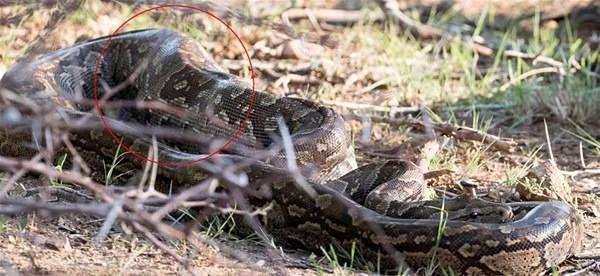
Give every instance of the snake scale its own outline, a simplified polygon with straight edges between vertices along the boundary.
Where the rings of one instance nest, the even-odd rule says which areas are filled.
[[[273,150],[271,155],[241,169],[247,174],[249,185],[243,189],[249,203],[258,207],[271,204],[271,208],[259,218],[266,230],[279,242],[316,251],[331,244],[347,249],[354,246],[364,259],[383,268],[396,269],[402,260],[414,267],[427,265],[434,257],[442,268],[470,275],[510,274],[514,275],[539,274],[560,263],[576,251],[580,243],[581,230],[580,221],[574,208],[562,202],[524,202],[496,204],[461,198],[446,201],[450,214],[458,214],[441,224],[436,211],[422,211],[425,206],[442,207],[439,200],[430,200],[423,196],[423,173],[409,161],[393,160],[368,164],[357,168],[350,136],[344,128],[344,121],[337,112],[309,101],[257,92],[249,119],[234,147],[214,157],[221,162],[241,163],[253,158],[252,153],[243,149],[269,149],[280,140],[281,118],[289,130],[297,163],[307,180],[308,188],[299,184],[288,171],[283,149]],[[100,95],[113,101],[151,101],[168,104],[187,111],[185,117],[156,108],[142,110],[138,107],[105,105],[104,114],[113,122],[138,123],[142,125],[173,127],[215,140],[228,138],[242,122],[252,93],[246,84],[223,70],[200,44],[184,35],[166,29],[147,29],[121,33],[113,37],[99,67]],[[16,64],[1,79],[2,92],[10,91],[24,96],[42,107],[72,114],[89,114],[93,106],[83,100],[92,98],[91,83],[98,56],[107,36],[87,41]],[[165,137],[158,142],[160,160],[184,161],[199,158],[208,148],[192,143]],[[195,183],[208,173],[217,173],[213,161],[205,161],[183,168],[160,168],[159,173],[182,185]],[[103,150],[115,144],[103,130],[91,130],[75,141],[78,147],[96,150],[101,156],[112,152]],[[477,213],[487,209],[503,219],[477,219]],[[121,90],[108,90],[120,86]],[[439,229],[443,233],[438,240]]]

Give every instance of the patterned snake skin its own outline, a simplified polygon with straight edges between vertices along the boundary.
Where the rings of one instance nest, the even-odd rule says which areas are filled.
[[[581,227],[575,208],[560,202],[532,202],[501,204],[466,198],[448,199],[441,205],[442,200],[425,200],[423,173],[411,162],[395,160],[370,164],[357,168],[351,141],[340,115],[331,109],[300,99],[277,97],[257,92],[254,107],[243,133],[235,144],[244,147],[233,147],[214,157],[220,162],[251,163],[243,169],[247,174],[249,185],[243,188],[250,204],[257,207],[271,205],[267,213],[260,218],[265,228],[277,241],[318,251],[321,246],[336,245],[346,249],[355,246],[365,260],[394,271],[403,260],[412,267],[427,265],[434,257],[442,268],[473,275],[508,274],[516,275],[539,274],[560,263],[577,250],[580,243]],[[99,92],[102,98],[107,93],[105,87],[123,87],[111,96],[111,102],[140,100],[164,103],[188,111],[184,117],[156,108],[144,111],[131,107],[105,105],[104,112],[113,127],[127,122],[153,126],[166,126],[193,132],[203,137],[227,139],[242,122],[252,93],[248,86],[220,68],[197,42],[176,32],[159,29],[146,29],[118,34],[113,37],[99,67]],[[103,37],[75,45],[13,66],[1,80],[1,87],[25,96],[44,108],[58,108],[67,114],[87,114],[94,107],[83,100],[92,98],[91,85],[97,58],[107,38]],[[253,154],[238,149],[268,149],[280,141],[278,117],[283,118],[290,131],[297,162],[308,180],[308,188],[297,184],[287,170],[283,150],[274,150],[270,158],[249,162]],[[206,147],[165,138],[158,142],[160,161],[174,161],[194,160],[206,153]],[[211,173],[222,174],[213,167],[213,160],[178,169],[163,167],[158,173],[180,185],[193,184]],[[74,140],[78,147],[111,156],[116,145],[103,130],[86,131]],[[134,148],[144,152],[148,145],[147,139],[136,139],[136,134],[121,134]],[[440,207],[447,209],[450,219],[440,224]],[[444,231],[441,239],[437,238],[439,229]]]

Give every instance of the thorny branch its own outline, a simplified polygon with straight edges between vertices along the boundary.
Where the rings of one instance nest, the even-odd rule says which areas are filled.
[[[0,155],[0,170],[12,173],[10,177],[0,185],[0,215],[17,215],[30,212],[38,212],[51,216],[57,216],[67,213],[87,214],[92,216],[104,218],[104,222],[96,236],[96,240],[102,240],[109,235],[112,227],[118,221],[129,224],[130,228],[138,231],[154,244],[183,264],[188,264],[187,258],[177,253],[169,246],[165,244],[164,239],[188,239],[190,232],[184,227],[170,225],[165,219],[170,212],[179,208],[192,206],[213,211],[208,213],[216,214],[233,209],[238,214],[249,214],[249,219],[254,219],[255,214],[263,212],[240,208],[234,202],[244,201],[243,194],[238,192],[234,195],[214,191],[214,178],[189,187],[171,195],[164,194],[153,189],[157,172],[155,163],[150,170],[145,170],[140,182],[148,182],[146,190],[139,191],[137,187],[113,189],[97,182],[85,174],[89,170],[81,170],[74,165],[72,169],[63,168],[58,170],[43,152],[47,151],[41,142],[38,154],[29,159],[12,158]],[[22,131],[27,131],[27,126],[38,125],[42,132],[49,133],[50,137],[46,142],[56,141],[63,142],[64,146],[75,158],[74,163],[83,160],[82,156],[68,138],[69,133],[85,130],[101,129],[101,125],[89,123],[97,118],[88,117],[85,121],[75,119],[75,124],[71,118],[62,118],[49,114],[34,114],[42,109],[29,106],[24,110],[35,113],[29,117],[17,109],[23,106],[21,101],[14,101],[18,96],[3,97],[4,103],[0,100],[0,118],[4,118],[0,124],[4,131],[10,131],[4,127],[11,125],[25,127]],[[60,204],[41,201],[14,200],[8,194],[18,180],[27,174],[40,175],[45,178],[54,179],[70,183],[86,190],[95,195],[95,202],[83,197],[85,203]],[[211,170],[215,172],[215,177],[220,177],[227,182],[226,186],[246,186],[242,178],[232,177],[226,173],[238,171],[241,165],[224,162],[216,162],[209,165]],[[162,138],[170,131],[158,128],[156,132],[148,134]],[[196,250],[202,250],[203,243],[191,242]],[[150,148],[152,156],[158,156],[156,146]],[[7,111],[15,115],[6,120]],[[60,149],[60,144],[53,144],[53,149]],[[198,216],[196,220],[201,221],[206,217]],[[11,95],[8,91],[4,96]],[[146,128],[140,126],[140,131]],[[194,273],[188,265],[190,272]]]

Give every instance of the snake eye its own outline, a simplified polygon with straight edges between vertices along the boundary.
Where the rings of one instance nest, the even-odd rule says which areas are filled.
[[[470,217],[473,218],[477,218],[479,215],[477,211],[474,211],[470,213]]]

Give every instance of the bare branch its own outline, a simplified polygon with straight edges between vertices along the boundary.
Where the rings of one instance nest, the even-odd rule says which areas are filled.
[[[504,152],[514,152],[517,145],[515,141],[489,134],[476,129],[464,126],[459,126],[448,123],[443,123],[431,122],[431,125],[435,131],[438,131],[445,135],[451,136],[458,139],[482,142],[490,145],[497,150]],[[397,119],[379,116],[369,116],[373,122],[385,123],[394,126],[411,126],[421,130],[426,130],[426,124],[418,119],[410,118]],[[361,117],[353,113],[343,114],[346,119],[361,121]]]

